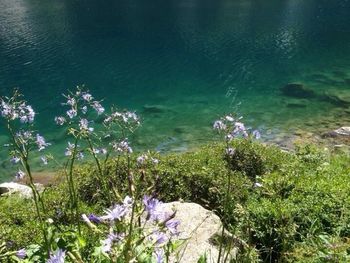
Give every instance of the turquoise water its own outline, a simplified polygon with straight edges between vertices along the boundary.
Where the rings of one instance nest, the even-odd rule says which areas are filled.
[[[143,119],[143,125],[138,131],[134,139],[134,146],[139,149],[147,148],[162,151],[184,151],[213,139],[211,122],[225,112],[236,112],[244,116],[245,122],[261,130],[264,139],[269,140],[281,133],[287,133],[297,129],[315,129],[333,121],[344,124],[348,121],[347,107],[320,98],[326,92],[349,97],[350,81],[350,0],[273,0],[269,1],[229,0],[159,0],[155,1],[117,0],[86,0],[82,1],[62,0],[0,0],[0,95],[9,95],[14,87],[19,87],[38,113],[38,129],[53,143],[52,151],[61,154],[65,140],[53,122],[54,116],[60,112],[59,105],[61,94],[77,85],[85,84],[97,98],[102,98],[107,106],[113,104],[137,111]],[[279,89],[290,82],[302,83],[319,94],[318,98],[294,98],[283,95]],[[2,150],[0,177],[8,176],[11,169]],[[1,143],[6,142],[6,135],[0,134]]]

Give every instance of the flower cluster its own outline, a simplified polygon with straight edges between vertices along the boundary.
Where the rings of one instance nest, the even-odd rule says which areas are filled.
[[[136,125],[140,125],[140,121],[139,118],[135,112],[125,111],[127,112],[121,112],[114,110],[114,111],[104,119],[104,124],[108,125],[109,124],[114,122],[119,123],[130,124],[132,123]]]
[[[21,123],[33,123],[35,116],[35,112],[31,106],[27,105],[25,101],[17,101],[18,98],[19,100],[20,95],[16,92],[13,98],[0,98],[0,112],[1,116],[9,121],[13,121],[14,120],[19,119]]]
[[[9,131],[12,138],[11,143],[6,145],[10,151],[10,161],[13,165],[20,164],[25,167],[24,161],[27,161],[29,152],[36,148],[40,153],[47,148],[51,144],[47,142],[43,136],[33,131],[32,129],[36,114],[31,105],[28,105],[26,101],[22,100],[22,95],[16,90],[11,98],[6,97],[0,98],[0,115],[4,118],[7,123],[7,128]],[[21,179],[27,174],[20,169],[15,174],[16,179]],[[40,158],[45,166],[48,162],[47,157],[41,156]],[[20,124],[13,123],[18,120]]]
[[[78,117],[82,115],[88,115],[88,109],[91,108],[99,115],[103,114],[105,112],[105,108],[101,105],[100,101],[94,100],[94,97],[88,92],[84,91],[78,86],[75,93],[71,93],[67,95],[62,95],[66,98],[66,102],[62,102],[62,106],[67,106],[69,110],[66,110],[65,116],[56,116],[55,119],[56,124],[61,126],[67,123],[73,124],[72,123],[77,117],[81,118],[77,122],[80,130],[83,131],[90,132],[94,131],[92,127],[88,127],[89,121],[85,118]]]
[[[129,144],[127,139],[125,139],[120,142],[112,142],[111,145],[114,150],[115,151],[119,153],[129,153],[129,154],[133,152],[133,151]]]
[[[136,203],[131,197],[126,196],[122,203],[116,205],[110,209],[106,209],[104,215],[98,216],[91,214],[87,216],[83,213],[82,218],[90,228],[97,229],[96,224],[104,224],[110,227],[106,234],[106,238],[100,241],[101,245],[100,250],[108,256],[117,258],[122,255],[122,250],[130,238],[137,238],[131,243],[135,246],[131,249],[138,252],[140,247],[147,248],[148,251],[153,251],[152,254],[156,262],[163,262],[163,257],[168,244],[171,242],[171,239],[179,234],[178,227],[180,222],[174,219],[175,213],[168,213],[163,210],[162,202],[149,196],[143,196],[142,204]],[[135,219],[134,224],[134,233],[129,233],[130,226],[129,226],[131,218],[133,218],[132,214],[138,207],[140,211],[136,216],[140,219]],[[137,223],[143,221],[142,226]],[[139,236],[134,236],[135,233],[139,233]]]
[[[156,164],[155,165],[159,163],[159,160],[156,158],[149,156],[149,154],[142,154],[136,158],[137,165],[140,167],[146,164],[148,163],[146,162],[151,162],[152,164]]]
[[[242,117],[236,118],[230,115],[227,115],[220,119],[221,120],[216,120],[213,125],[213,129],[225,133],[225,138],[227,141],[231,141],[235,138],[241,137],[246,138],[251,137],[256,139],[260,139],[261,137],[259,131],[255,130],[254,131],[250,133],[250,129],[246,127],[244,123],[242,122],[241,121]]]

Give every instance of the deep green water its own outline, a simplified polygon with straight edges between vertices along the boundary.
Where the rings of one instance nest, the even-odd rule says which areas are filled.
[[[0,95],[9,95],[14,87],[19,87],[38,113],[38,129],[53,143],[52,151],[62,155],[62,148],[66,143],[64,138],[53,122],[54,116],[60,112],[61,93],[80,84],[85,84],[97,98],[104,99],[106,105],[116,105],[137,111],[142,116],[143,126],[138,131],[134,142],[135,148],[168,151],[185,150],[206,142],[213,137],[211,122],[225,112],[235,112],[244,116],[245,122],[261,130],[264,139],[270,140],[279,134],[299,129],[318,128],[328,122],[347,122],[346,107],[318,99],[300,99],[283,96],[279,89],[290,82],[303,83],[319,94],[330,92],[349,96],[350,82],[350,0],[272,0],[268,1],[232,0],[161,0],[157,1],[115,0],[80,0],[0,0]],[[3,149],[1,156],[0,178],[8,177],[10,169]],[[163,110],[156,113],[145,110],[145,106],[155,105]],[[0,144],[5,143],[7,136],[0,134]]]

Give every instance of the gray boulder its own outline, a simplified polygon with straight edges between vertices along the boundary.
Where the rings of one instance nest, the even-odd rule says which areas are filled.
[[[32,190],[29,186],[13,182],[7,182],[9,183],[4,183],[0,184],[0,196],[4,196],[14,194],[18,194],[20,197],[25,198],[32,198]],[[44,188],[43,185],[39,184],[35,184],[39,192],[42,192]]]
[[[207,260],[208,263],[213,262],[217,262],[219,253],[219,245],[218,240],[221,239],[222,223],[218,216],[212,212],[195,203],[189,203],[174,202],[170,203],[166,203],[162,204],[164,210],[170,213],[176,210],[175,219],[180,221],[179,229],[180,233],[177,239],[183,241],[182,245],[181,245],[175,255],[171,255],[170,262],[191,263],[197,263],[200,257],[206,254]],[[223,252],[223,255],[229,254],[229,259],[234,258],[238,251],[240,246],[244,245],[242,241],[239,240],[226,231],[225,230],[223,239],[226,246],[230,248],[229,251]],[[223,256],[221,262],[224,262]],[[232,245],[228,246],[229,242]]]
[[[325,138],[330,137],[334,137],[332,138],[339,137],[345,137],[343,138],[349,137],[350,139],[350,127],[343,127],[339,128],[335,130],[328,132],[325,133],[321,136]]]
[[[30,187],[25,185],[13,182],[8,182],[10,183],[4,183],[0,184],[0,195],[10,195],[15,193],[20,195],[21,197],[26,198],[31,198],[32,196],[32,191]]]

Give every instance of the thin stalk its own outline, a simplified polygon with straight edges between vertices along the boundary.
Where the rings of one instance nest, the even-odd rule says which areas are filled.
[[[111,202],[111,200],[110,200],[108,188],[105,182],[104,177],[103,171],[99,160],[97,157],[92,144],[91,138],[88,136],[87,135],[86,139],[88,143],[89,147],[89,148],[96,163],[98,170],[99,174],[99,178],[101,182],[101,187],[102,185],[103,191],[104,191],[109,202],[110,204]]]
[[[7,127],[10,133],[13,143],[20,155],[21,162],[24,169],[25,169],[26,173],[28,176],[30,181],[29,185],[32,191],[36,212],[39,219],[40,227],[42,231],[46,248],[47,248],[47,252],[49,253],[49,244],[48,242],[46,230],[44,226],[44,221],[41,214],[40,210],[39,203],[44,213],[46,211],[45,208],[43,201],[40,196],[40,194],[37,189],[34,183],[29,163],[28,162],[28,158],[29,152],[24,146],[23,150],[18,143],[15,137],[15,135],[9,121],[8,120]]]
[[[77,196],[75,189],[73,177],[73,171],[74,165],[78,142],[78,137],[75,137],[74,146],[71,161],[70,159],[68,178],[68,182],[71,193],[72,198],[71,202],[72,200],[71,206],[72,204],[72,213],[74,218],[77,222],[77,223],[79,234],[81,233],[80,229],[79,210],[79,206]]]

